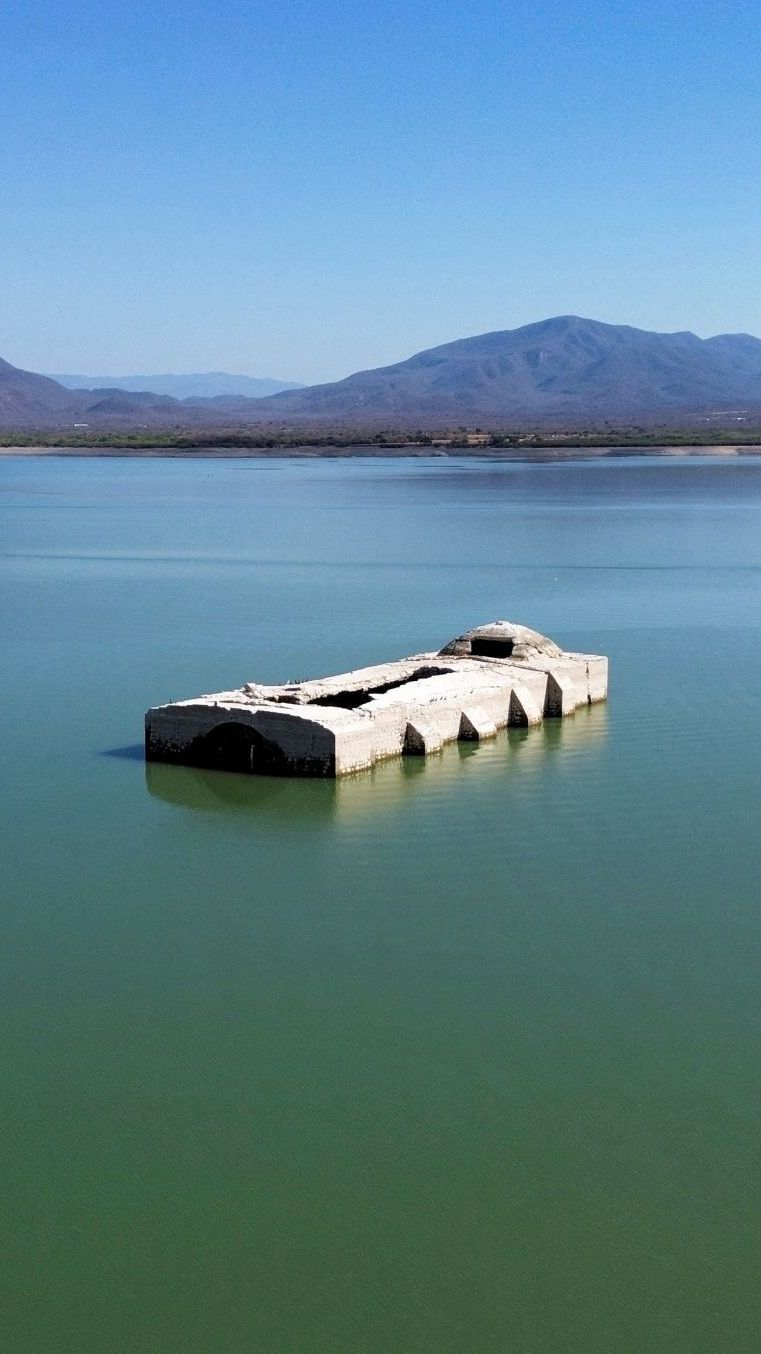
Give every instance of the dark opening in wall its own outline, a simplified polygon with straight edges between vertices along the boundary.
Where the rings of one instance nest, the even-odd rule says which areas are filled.
[[[404,678],[387,682],[376,686],[341,691],[314,698],[307,703],[312,705],[353,709],[365,704],[373,694],[381,694],[425,678],[448,674],[453,670],[447,667],[423,666]]]
[[[507,638],[474,637],[471,642],[471,654],[475,656],[486,656],[498,658],[506,658],[512,655],[515,640]]]
[[[292,770],[285,755],[281,749],[250,726],[234,722],[228,722],[219,725],[195,740],[192,752],[192,764],[213,769],[249,774],[287,774]]]

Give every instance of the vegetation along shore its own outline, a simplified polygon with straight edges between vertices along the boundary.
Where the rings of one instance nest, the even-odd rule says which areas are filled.
[[[457,456],[474,458],[495,457],[502,459],[562,459],[582,453],[587,456],[682,456],[690,454],[742,455],[761,452],[761,428],[732,434],[726,428],[700,432],[693,429],[614,430],[551,436],[541,432],[454,435],[438,438],[427,434],[405,437],[394,434],[366,434],[338,433],[303,438],[284,433],[279,436],[224,432],[202,439],[187,432],[132,433],[103,433],[92,436],[9,434],[0,439],[0,456],[141,457],[211,457],[215,458],[278,457],[308,458]]]

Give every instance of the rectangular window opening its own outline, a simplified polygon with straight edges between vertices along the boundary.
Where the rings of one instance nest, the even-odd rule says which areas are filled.
[[[502,639],[483,637],[475,637],[471,642],[471,655],[476,656],[485,656],[499,658],[506,658],[511,656],[514,646],[514,640],[507,638]]]

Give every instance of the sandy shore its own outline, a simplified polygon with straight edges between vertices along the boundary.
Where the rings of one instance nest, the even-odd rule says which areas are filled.
[[[406,459],[412,458],[527,460],[557,461],[594,458],[723,456],[730,457],[761,454],[761,444],[737,446],[732,444],[676,446],[664,444],[659,446],[554,447],[508,448],[486,447],[436,448],[416,446],[400,447],[381,447],[370,445],[323,447],[310,446],[265,448],[208,447],[188,448],[163,447],[143,448],[28,446],[0,446],[0,457],[55,457],[149,459],[289,459],[361,458]]]

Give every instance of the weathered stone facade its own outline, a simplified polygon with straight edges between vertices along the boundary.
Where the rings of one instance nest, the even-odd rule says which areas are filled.
[[[405,755],[428,755],[457,739],[478,740],[489,738],[506,725],[534,725],[546,717],[568,716],[578,707],[607,698],[608,661],[603,656],[564,652],[549,639],[520,625],[498,620],[465,633],[439,650],[326,678],[273,687],[247,683],[238,689],[156,707],[146,714],[146,755],[148,759],[258,774],[334,777],[369,768],[378,760]]]

